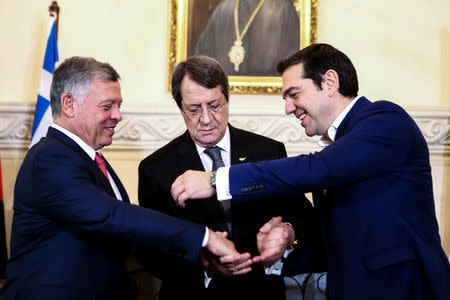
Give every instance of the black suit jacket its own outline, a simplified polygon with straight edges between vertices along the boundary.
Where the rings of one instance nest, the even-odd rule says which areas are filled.
[[[140,205],[205,225],[216,231],[227,231],[226,223],[216,198],[188,201],[184,209],[177,207],[170,193],[172,184],[176,178],[187,170],[204,170],[201,160],[188,131],[143,160],[139,166],[139,201]],[[168,299],[185,299],[193,292],[197,297],[202,293],[210,293],[204,298],[232,297],[245,298],[250,296],[268,299],[282,299],[284,292],[284,285],[278,276],[266,276],[263,269],[255,266],[250,274],[233,278],[213,277],[208,290],[203,289],[204,269],[201,263],[191,264],[172,258],[163,258],[155,259],[148,249],[138,249],[138,260],[152,273],[163,280],[160,297]],[[234,242],[238,251],[249,252],[253,255],[257,254],[256,235],[260,227],[274,216],[283,216],[284,220],[293,223],[302,247],[296,252],[314,252],[308,245],[313,245],[315,236],[311,230],[317,227],[311,225],[313,213],[311,203],[305,198],[272,197],[265,200],[265,204],[232,206],[232,230],[230,239]],[[287,157],[284,144],[265,137],[229,126],[231,145],[231,165],[247,162],[252,162]],[[309,271],[313,268],[314,263],[311,256],[300,255],[304,259],[296,265],[298,273]],[[220,294],[215,294],[213,290],[220,290]]]

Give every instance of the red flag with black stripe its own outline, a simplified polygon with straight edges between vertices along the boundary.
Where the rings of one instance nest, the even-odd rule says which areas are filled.
[[[2,187],[1,160],[1,156],[0,158],[0,279],[5,277],[5,270],[7,257],[6,238],[5,224],[4,213],[4,200]]]

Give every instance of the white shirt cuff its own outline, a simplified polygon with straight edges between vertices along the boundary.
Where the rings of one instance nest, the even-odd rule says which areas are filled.
[[[202,244],[202,246],[203,248],[207,246],[208,241],[209,237],[209,231],[207,227],[206,228],[205,226],[206,230]]]
[[[230,193],[229,184],[229,171],[230,167],[220,167],[222,168],[218,168],[216,175],[216,186],[217,200],[220,201],[233,199]]]
[[[275,264],[269,267],[266,267],[265,270],[266,275],[281,275],[282,267],[283,269],[283,264],[282,260],[278,260]]]
[[[279,260],[273,265],[271,267],[265,268],[265,271],[266,275],[281,275],[281,272],[284,264],[283,260],[284,261],[294,249],[288,250],[290,249],[286,249],[282,259]]]
[[[212,278],[208,276],[206,271],[204,271],[204,277],[205,275],[204,282],[205,288],[208,288],[210,281],[211,283]]]

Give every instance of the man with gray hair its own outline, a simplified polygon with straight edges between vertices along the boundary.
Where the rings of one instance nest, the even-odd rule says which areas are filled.
[[[51,104],[54,121],[46,136],[29,150],[19,171],[15,186],[14,212],[11,242],[11,256],[6,271],[7,281],[0,293],[1,299],[136,299],[136,294],[126,276],[123,262],[131,243],[138,243],[165,254],[191,261],[198,260],[202,248],[219,261],[238,262],[244,269],[235,269],[236,274],[248,272],[249,253],[240,255],[229,240],[222,234],[196,224],[183,221],[131,204],[124,187],[111,167],[98,150],[111,144],[116,125],[123,119],[120,110],[122,99],[118,73],[109,64],[99,62],[92,58],[73,57],[66,60],[55,70],[51,90]]]

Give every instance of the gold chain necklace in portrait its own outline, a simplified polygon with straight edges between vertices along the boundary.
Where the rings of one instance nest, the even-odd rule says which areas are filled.
[[[239,0],[235,1],[234,17],[235,31],[236,35],[236,39],[228,54],[230,59],[230,62],[234,64],[234,70],[239,73],[239,65],[244,61],[245,51],[244,47],[242,45],[242,40],[247,32],[256,15],[263,4],[265,0],[261,0],[253,12],[245,26],[242,32],[243,33],[239,33],[238,10],[239,4]]]

